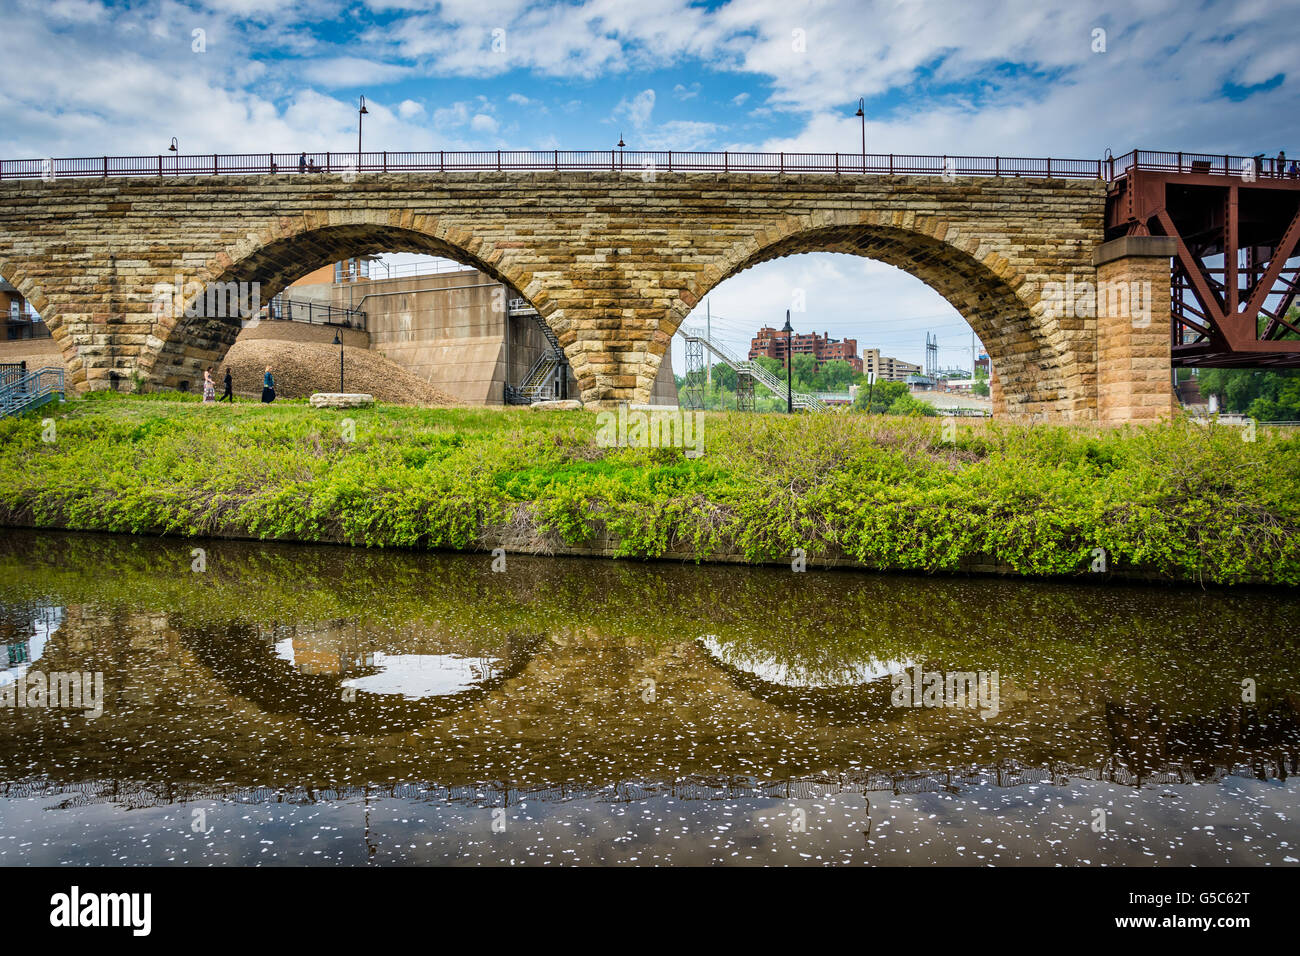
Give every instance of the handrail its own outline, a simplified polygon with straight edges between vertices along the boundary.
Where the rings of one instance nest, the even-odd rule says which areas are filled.
[[[1020,157],[845,153],[799,153],[578,150],[488,150],[472,151],[279,153],[50,158],[0,160],[0,179],[35,179],[204,176],[274,174],[294,175],[479,171],[615,171],[641,176],[645,171],[792,174],[984,176],[1101,179],[1107,160]]]
[[[0,387],[0,417],[20,413],[47,396],[55,393],[64,394],[64,369],[55,367],[45,367],[25,375]]]
[[[739,373],[749,375],[758,381],[779,398],[785,398],[795,406],[816,411],[826,411],[826,404],[813,394],[788,391],[786,385],[778,380],[765,368],[755,361],[740,359],[726,347],[709,339],[703,330],[693,327],[682,326],[676,331],[686,339],[697,341],[716,355],[726,364]]]
[[[1275,157],[1171,151],[1137,150],[1101,159],[910,154],[713,152],[590,150],[482,150],[478,151],[364,152],[336,152],[73,157],[0,160],[0,180],[255,175],[354,175],[360,173],[507,171],[611,171],[641,176],[648,170],[670,172],[852,175],[1088,179],[1115,181],[1136,170],[1244,177],[1248,161],[1255,163],[1250,175],[1267,179],[1291,178],[1289,162],[1280,170]]]

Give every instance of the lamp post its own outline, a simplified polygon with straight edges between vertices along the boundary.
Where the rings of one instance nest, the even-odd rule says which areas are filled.
[[[620,138],[617,147],[620,150],[619,155],[619,168],[621,171],[624,167],[623,160],[623,151],[625,144],[620,132]]]
[[[174,172],[178,173],[179,158],[178,153],[178,141],[176,137],[172,137],[168,150],[174,154],[175,163],[174,166]]]
[[[862,152],[863,172],[865,173],[866,169],[865,164],[865,97],[859,99],[858,109],[855,115],[861,119],[862,127]]]
[[[333,344],[340,346],[340,383],[339,392],[344,393],[344,354],[343,343],[340,332],[336,331]]]
[[[790,319],[790,310],[787,310],[787,315],[785,325],[783,330],[786,334],[787,382],[787,410],[788,414],[793,414],[792,381],[792,333],[793,331]]]
[[[358,126],[357,172],[360,172],[361,168],[362,140],[362,117],[368,114],[365,97],[361,95],[359,101]]]

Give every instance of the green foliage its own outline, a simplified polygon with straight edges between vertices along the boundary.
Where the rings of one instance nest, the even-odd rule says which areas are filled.
[[[677,448],[599,448],[594,414],[482,409],[419,409],[384,406],[352,411],[356,440],[345,440],[341,413],[295,404],[217,406],[186,400],[98,393],[54,409],[58,438],[44,442],[40,416],[0,419],[0,523],[136,533],[334,541],[374,547],[477,549],[504,538],[538,547],[608,543],[619,556],[704,558],[717,553],[739,554],[749,561],[788,561],[795,547],[811,556],[843,555],[882,568],[937,572],[987,564],[1029,575],[1087,575],[1095,548],[1105,548],[1110,567],[1190,581],[1300,583],[1300,439],[1263,427],[1249,444],[1235,428],[1183,424],[1137,429],[956,424],[956,435],[944,434],[901,383],[878,383],[873,397],[895,414],[705,415],[703,457],[689,459]]]
[[[1202,396],[1220,395],[1223,411],[1248,415],[1258,421],[1300,421],[1300,370],[1203,369],[1198,376]]]

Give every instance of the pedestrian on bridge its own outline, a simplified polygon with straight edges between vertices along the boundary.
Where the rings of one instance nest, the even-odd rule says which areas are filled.
[[[305,151],[299,154],[298,169],[299,173],[305,173],[307,170],[307,161]]]
[[[271,366],[267,366],[265,370],[262,394],[262,402],[268,404],[273,402],[276,396]]]

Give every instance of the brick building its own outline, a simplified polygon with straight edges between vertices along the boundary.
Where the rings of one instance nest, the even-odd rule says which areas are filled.
[[[819,368],[825,362],[835,360],[845,361],[852,367],[855,374],[860,374],[863,370],[862,359],[857,356],[857,342],[853,339],[838,340],[830,338],[828,332],[822,335],[813,332],[793,335],[792,351],[795,355],[806,354],[813,356]],[[765,356],[784,363],[786,359],[786,332],[763,326],[752,340],[748,357],[752,360],[759,356]]]

